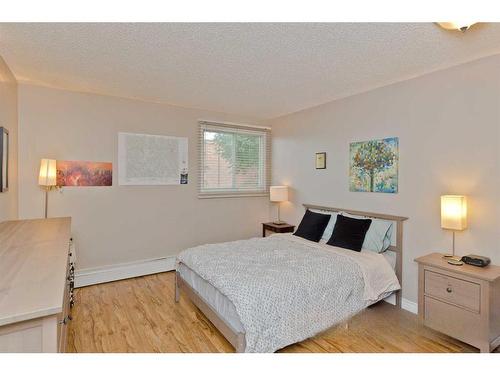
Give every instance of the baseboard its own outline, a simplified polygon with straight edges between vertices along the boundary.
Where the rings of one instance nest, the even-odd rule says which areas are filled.
[[[403,297],[401,307],[406,310],[414,314],[418,314],[418,304],[414,302],[404,298]]]
[[[402,298],[401,304],[401,308],[406,310],[414,314],[418,314],[418,304],[414,302],[404,298]],[[384,301],[393,305],[396,305],[396,300],[394,292],[393,294],[392,294],[388,297],[384,299]]]
[[[84,269],[76,271],[75,276],[75,288],[91,285],[119,280],[146,275],[175,270],[175,256],[171,256],[169,257],[145,260],[134,262],[118,264],[110,266],[88,269]]]

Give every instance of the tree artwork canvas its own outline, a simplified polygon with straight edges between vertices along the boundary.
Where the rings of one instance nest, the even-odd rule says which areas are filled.
[[[350,143],[350,191],[358,192],[398,193],[398,174],[399,142],[397,137],[359,142]]]

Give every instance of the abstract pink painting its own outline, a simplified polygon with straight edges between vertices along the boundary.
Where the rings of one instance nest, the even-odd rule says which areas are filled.
[[[76,161],[60,161],[58,160],[56,164],[57,176],[57,186],[112,186],[112,163],[108,162]]]

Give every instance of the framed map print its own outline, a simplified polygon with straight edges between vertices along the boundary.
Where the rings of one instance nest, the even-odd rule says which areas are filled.
[[[119,185],[183,185],[188,183],[188,139],[184,137],[127,133],[119,133],[118,148],[118,157]]]

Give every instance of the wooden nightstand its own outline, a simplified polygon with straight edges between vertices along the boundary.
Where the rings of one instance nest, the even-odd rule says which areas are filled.
[[[454,266],[447,263],[440,253],[435,253],[414,259],[419,265],[419,294],[418,307],[419,321],[426,326],[479,348],[481,352],[490,352],[500,345],[500,267],[492,265],[483,268],[468,265]]]
[[[289,233],[294,231],[295,226],[291,225],[287,223],[280,224],[276,224],[272,222],[267,222],[269,223],[262,223],[262,236],[265,237],[267,232],[278,233]]]

